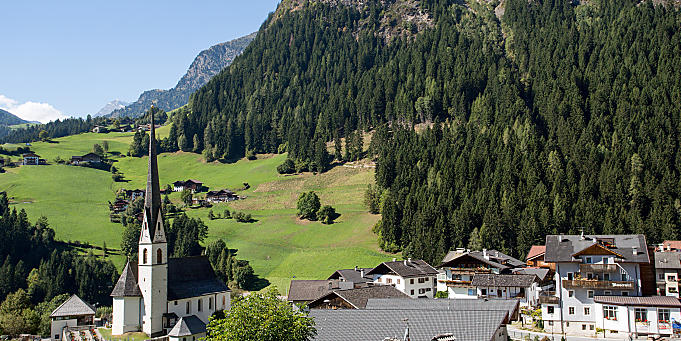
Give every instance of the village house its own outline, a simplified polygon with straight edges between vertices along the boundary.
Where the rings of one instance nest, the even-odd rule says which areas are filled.
[[[182,181],[175,181],[173,184],[173,190],[176,192],[181,192],[187,189],[192,191],[192,193],[200,192],[203,188],[203,184],[202,182],[197,180],[189,179],[190,180]]]
[[[625,296],[594,296],[595,307],[594,311],[597,328],[606,330],[608,336],[616,337],[621,334],[630,335],[634,337],[645,336],[664,336],[668,337],[673,334],[674,322],[681,323],[681,303],[677,298],[664,296],[629,297]]]
[[[97,125],[99,126],[95,126],[92,130],[93,133],[108,133],[109,131],[109,129],[105,126],[101,126]]]
[[[231,201],[238,200],[238,196],[234,193],[225,189],[215,191],[207,191],[205,200],[211,203],[227,202]]]
[[[539,280],[536,275],[528,274],[475,274],[472,279],[471,283],[476,289],[476,298],[499,299],[516,299],[520,300],[521,304],[525,306],[537,306],[540,289],[539,286]]]
[[[75,165],[79,165],[79,164],[84,162],[93,163],[101,163],[103,158],[99,155],[91,152],[91,153],[86,154],[81,156],[72,156],[71,160],[71,164]]]
[[[526,257],[526,266],[529,267],[545,268],[555,270],[555,263],[548,263],[544,261],[544,257],[546,252],[546,246],[542,245],[533,245],[528,253]]]
[[[155,139],[150,139],[148,166],[148,177],[139,243],[138,259],[136,263],[128,260],[111,294],[113,298],[113,314],[112,335],[121,335],[128,332],[141,331],[152,337],[168,336],[176,339],[181,338],[185,341],[198,339],[204,336],[209,317],[217,311],[230,309],[230,291],[226,285],[218,279],[207,256],[175,258],[169,258],[164,222],[161,207]],[[153,126],[150,134],[154,136]]]
[[[374,285],[392,285],[398,290],[413,298],[433,298],[436,290],[438,271],[422,260],[413,260],[409,258],[402,261],[383,262],[365,275],[372,276]]]
[[[679,279],[681,276],[681,252],[673,251],[671,247],[667,248],[661,247],[654,254],[654,262],[657,294],[663,296],[671,296],[679,299]]]
[[[350,289],[354,287],[352,282],[343,282],[339,280],[292,280],[289,287],[287,299],[291,303],[299,305],[306,304],[335,290]]]
[[[375,286],[338,290],[334,290],[310,302],[307,306],[311,309],[365,309],[368,299],[406,299],[411,300],[411,298],[391,285],[377,285]]]
[[[366,274],[374,268],[362,268],[356,267],[353,269],[343,269],[335,271],[328,279],[331,280],[340,280],[346,282],[352,282],[355,288],[364,287],[368,286],[373,284],[373,277]]]
[[[50,314],[51,324],[51,340],[62,340],[71,341],[70,337],[71,333],[78,333],[82,330],[88,334],[92,333],[90,329],[94,327],[94,319],[96,311],[94,307],[81,299],[77,296],[73,295],[58,307]]]
[[[139,198],[144,198],[145,196],[145,191],[141,189],[127,190],[124,189],[124,192],[125,198],[131,202],[133,202]]]
[[[637,297],[639,303],[649,304],[651,308],[662,312],[665,317],[668,307],[653,306],[661,301],[656,298],[642,297],[645,275],[642,271],[651,271],[647,245],[644,235],[582,235],[550,235],[546,237],[546,247],[545,262],[555,263],[555,283],[556,291],[550,296],[540,297],[544,328],[547,332],[577,335],[595,336],[598,329],[604,329],[607,335],[622,333],[636,333],[626,325],[606,323],[610,317],[628,318],[629,314],[618,314],[619,307],[635,305],[625,297]],[[649,333],[638,330],[644,334]]]
[[[472,251],[464,249],[459,249],[449,252],[438,266],[441,271],[438,275],[437,286],[437,291],[447,292],[449,298],[478,298],[477,288],[471,283],[475,274],[496,274],[509,273],[512,268],[525,266],[523,262],[495,250]]]
[[[39,165],[40,163],[40,156],[34,153],[26,153],[22,155],[23,160],[22,165]]]

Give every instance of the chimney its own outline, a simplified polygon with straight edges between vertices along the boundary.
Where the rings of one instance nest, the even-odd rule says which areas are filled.
[[[404,265],[407,266],[408,264],[408,260],[404,259],[406,260],[403,260]]]
[[[487,249],[485,249],[483,248],[482,254],[483,252],[483,257],[488,260],[489,260],[489,256],[487,252]]]
[[[365,271],[363,269],[361,270],[360,271],[360,277],[362,277],[362,279],[365,275]]]
[[[559,235],[558,236],[558,241],[561,242],[563,241],[563,235],[561,234]]]
[[[392,261],[395,262],[396,260],[396,258],[392,258]]]
[[[638,253],[638,248],[636,247],[632,247],[632,249],[633,255],[637,255]]]
[[[356,265],[354,268],[354,271],[358,271],[358,267]]]
[[[668,251],[671,251],[671,243],[668,243],[667,248]]]

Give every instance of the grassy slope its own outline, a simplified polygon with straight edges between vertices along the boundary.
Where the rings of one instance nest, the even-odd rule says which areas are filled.
[[[255,161],[242,160],[233,164],[205,163],[198,154],[180,153],[159,155],[159,173],[162,186],[177,180],[192,178],[200,180],[212,189],[241,187],[243,182],[248,182],[252,188],[238,194],[248,196],[247,200],[218,205],[212,211],[221,214],[225,207],[253,214],[257,222],[250,224],[241,224],[231,220],[207,220],[208,209],[188,210],[188,215],[202,218],[209,227],[209,241],[222,237],[231,248],[239,248],[239,258],[250,260],[257,274],[266,278],[285,292],[290,278],[324,278],[336,269],[357,266],[371,266],[393,257],[378,250],[375,236],[370,230],[378,217],[368,214],[362,204],[363,191],[373,178],[372,170],[337,167],[322,175],[307,174],[292,176],[279,176],[274,169],[284,160],[285,155],[267,156]],[[97,246],[106,241],[108,247],[119,247],[122,226],[108,222],[107,201],[112,200],[116,188],[144,188],[146,177],[147,158],[117,157],[115,165],[125,176],[127,183],[113,183],[110,173],[91,169],[57,165],[20,167],[0,176],[0,188],[16,198],[18,208],[25,208],[32,220],[41,215],[47,216],[59,239],[88,241]],[[35,143],[32,148],[49,162],[57,156],[65,159],[88,152],[94,143],[109,140],[110,150],[124,154],[132,138],[132,133],[88,134],[60,138],[54,143]],[[329,226],[316,222],[301,222],[295,218],[295,205],[299,192],[314,190],[319,193],[322,203],[333,205],[341,215],[336,224]],[[115,256],[114,260],[120,268],[124,258]],[[160,137],[168,134],[167,126],[159,130]],[[170,198],[179,202],[179,193],[174,193]]]

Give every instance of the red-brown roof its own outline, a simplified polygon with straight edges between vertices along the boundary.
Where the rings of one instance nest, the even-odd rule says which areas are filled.
[[[662,243],[665,249],[667,249],[670,245],[672,250],[681,250],[681,241],[670,240],[666,240]]]
[[[533,245],[527,255],[526,260],[530,260],[538,256],[545,254],[546,250],[546,246],[544,245]]]

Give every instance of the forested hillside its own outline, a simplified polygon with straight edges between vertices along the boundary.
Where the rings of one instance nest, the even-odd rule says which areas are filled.
[[[648,2],[601,0],[578,5],[562,1],[509,0],[497,9],[498,2],[427,0],[418,4],[432,26],[415,25],[389,40],[385,36],[386,25],[411,25],[396,8],[397,1],[370,1],[361,6],[345,6],[336,1],[285,2],[263,25],[256,39],[234,63],[192,96],[188,111],[174,117],[175,127],[171,133],[181,149],[198,151],[213,157],[235,158],[250,153],[288,151],[292,159],[312,161],[319,144],[335,141],[359,131],[377,130],[369,154],[379,162],[376,176],[383,220],[374,229],[381,236],[383,247],[436,263],[450,248],[470,245],[499,249],[521,257],[533,243],[542,243],[545,234],[575,232],[581,226],[589,233],[645,233],[651,243],[679,236],[681,156],[679,150],[681,83],[677,70],[681,69],[681,16],[678,9]],[[412,127],[424,123],[430,129],[418,134]]]

